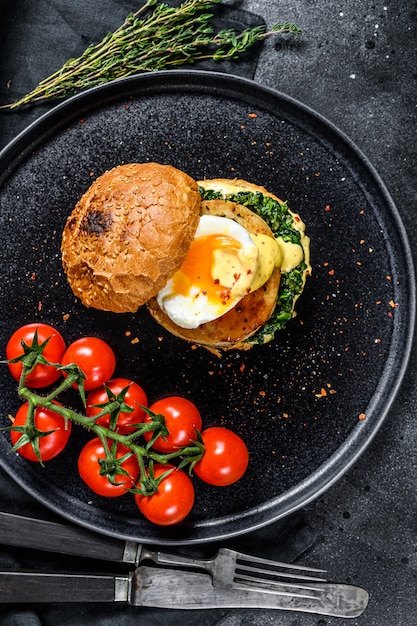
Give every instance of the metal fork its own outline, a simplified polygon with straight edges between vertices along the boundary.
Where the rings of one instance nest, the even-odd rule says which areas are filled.
[[[250,555],[226,548],[221,548],[212,559],[199,559],[165,553],[160,551],[151,550],[142,545],[140,552],[140,562],[149,560],[158,565],[197,569],[207,571],[211,576],[214,587],[245,589],[256,587],[274,592],[289,593],[295,589],[301,590],[313,590],[317,592],[320,586],[316,583],[325,582],[325,578],[317,575],[325,575],[325,570],[289,564]]]
[[[318,574],[325,574],[324,570],[282,563],[245,554],[225,548],[220,549],[215,557],[208,559],[198,559],[154,550],[133,541],[125,541],[95,533],[80,527],[31,518],[0,512],[0,544],[36,549],[69,555],[104,560],[108,562],[133,564],[137,566],[144,561],[151,561],[157,565],[204,570],[210,574],[214,586],[225,588],[256,589],[267,590],[273,593],[291,593],[297,588],[301,593],[320,592],[320,584],[326,580]]]

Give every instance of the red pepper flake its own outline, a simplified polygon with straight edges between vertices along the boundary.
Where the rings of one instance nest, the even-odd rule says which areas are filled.
[[[332,276],[336,273],[335,272],[333,268],[332,270],[329,270],[328,274]]]
[[[82,125],[83,123],[84,125],[85,121],[84,119],[80,119],[79,121]]]
[[[337,393],[335,389],[332,389],[331,384],[327,382],[326,387],[321,388],[319,393],[314,394],[317,398],[321,398],[326,397],[330,394],[331,395],[333,395]],[[326,388],[327,386],[327,390]]]
[[[365,213],[364,209],[363,211],[362,209],[360,212],[361,215],[364,215]]]
[[[263,397],[267,396],[266,395],[266,392],[262,390],[260,392],[259,390],[259,395]]]
[[[239,369],[240,369],[240,372],[243,372],[245,369],[245,365],[246,364],[242,363]]]
[[[240,127],[243,131],[245,129],[245,125],[241,125]]]
[[[296,222],[300,222],[300,217],[297,215],[294,216],[294,221]]]
[[[389,275],[387,275],[386,278],[386,280],[391,281],[392,279],[393,278]]]
[[[389,310],[387,314],[388,316],[388,317],[392,318],[393,316],[392,312],[390,311]]]
[[[94,177],[94,172],[92,171],[90,171],[89,175],[90,177]]]
[[[324,210],[327,212],[329,212],[331,209],[330,205],[326,205]]]
[[[329,262],[325,262],[323,263],[324,267],[328,267],[329,266]]]
[[[358,417],[360,421],[361,420],[362,421],[366,419],[366,414],[364,413],[360,413]]]
[[[36,279],[36,272],[32,272],[30,279],[30,280],[35,281]]]
[[[391,308],[397,308],[399,306],[398,303],[397,303],[392,300],[390,300],[389,304]]]
[[[65,314],[64,313],[62,317],[63,321],[68,321],[69,317],[70,319],[70,314],[68,313]]]
[[[125,107],[126,110],[129,110],[130,109],[130,105],[128,104],[126,104]]]
[[[42,307],[42,303],[40,300],[38,303],[37,309],[38,307],[38,311],[41,311]]]
[[[365,242],[365,240],[361,239],[360,242],[360,243],[362,246]]]
[[[131,344],[135,344],[139,343],[139,339],[140,338],[136,337],[135,338],[131,340]]]
[[[258,117],[256,113],[249,113],[248,116],[249,117],[254,119]]]
[[[130,330],[126,330],[128,331],[125,331],[125,336],[128,337],[132,335],[130,334],[132,334]]]
[[[363,264],[359,261],[356,261],[356,265],[360,266]]]
[[[286,420],[289,416],[288,413],[283,413],[283,416]]]

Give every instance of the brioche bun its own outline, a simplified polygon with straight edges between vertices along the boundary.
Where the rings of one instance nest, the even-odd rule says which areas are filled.
[[[199,221],[201,200],[196,182],[185,173],[171,166],[154,163],[133,163],[118,166],[104,173],[96,179],[80,199],[67,221],[63,232],[61,248],[63,266],[72,291],[85,306],[119,313],[134,312],[156,294],[181,265],[189,249]]]
[[[159,304],[156,296],[181,267],[189,251],[202,215],[214,215],[234,220],[252,234],[263,234],[273,239],[278,237],[274,219],[283,212],[293,220],[285,222],[285,230],[291,221],[298,232],[296,248],[302,248],[303,260],[297,270],[301,276],[302,287],[293,297],[293,305],[300,294],[306,277],[310,273],[309,254],[309,239],[305,235],[303,222],[276,196],[263,187],[243,180],[215,179],[196,182],[187,174],[171,166],[154,163],[133,163],[115,167],[98,177],[77,203],[64,228],[61,247],[63,266],[73,292],[85,306],[119,313],[136,312],[139,307],[145,304],[153,318],[173,335],[190,342],[204,346],[216,354],[229,349],[248,350],[255,344],[266,343],[272,339],[282,311],[277,305],[281,283],[285,286],[285,275],[289,266],[274,267],[272,273],[261,286],[243,297],[234,307],[220,317],[194,328],[183,328],[174,323]],[[295,314],[293,309],[286,308],[283,314],[286,321]],[[267,214],[263,213],[258,202],[268,204]],[[258,213],[264,214],[267,222]]]

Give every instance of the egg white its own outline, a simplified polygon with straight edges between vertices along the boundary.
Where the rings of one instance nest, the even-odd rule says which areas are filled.
[[[175,293],[174,283],[175,277],[171,278],[157,296],[157,300],[159,305],[175,324],[182,328],[189,329],[196,328],[200,325],[216,319],[230,310],[248,293],[252,279],[256,272],[258,259],[258,248],[245,228],[231,219],[218,216],[202,215],[194,238],[203,237],[209,235],[221,235],[228,236],[240,242],[241,246],[237,256],[233,257],[233,262],[241,268],[238,278],[233,278],[233,274],[226,272],[224,266],[218,265],[214,268],[221,284],[230,289],[230,296],[226,303],[214,302],[203,292],[198,284],[192,284],[186,294]],[[213,255],[213,264],[215,265],[215,255]]]

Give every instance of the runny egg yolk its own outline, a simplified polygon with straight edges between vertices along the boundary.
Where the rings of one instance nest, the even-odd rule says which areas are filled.
[[[158,303],[175,324],[183,328],[195,328],[202,324],[220,317],[233,307],[248,293],[257,269],[259,252],[257,247],[246,230],[233,220],[217,216],[202,216],[192,244],[182,266],[167,283],[157,296]]]
[[[256,266],[256,258],[244,267],[241,257],[242,243],[228,235],[220,234],[210,234],[194,239],[187,256],[181,268],[173,277],[173,289],[176,294],[185,296],[189,294],[192,287],[198,288],[199,293],[204,294],[212,303],[226,304],[230,298],[242,297],[249,291]],[[196,293],[195,298],[200,294]]]

